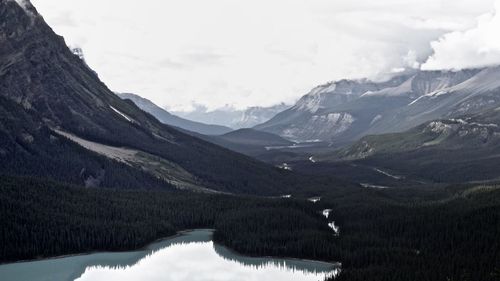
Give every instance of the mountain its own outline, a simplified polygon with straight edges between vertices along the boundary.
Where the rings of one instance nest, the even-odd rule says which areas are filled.
[[[251,107],[245,110],[235,110],[232,108],[226,108],[210,111],[203,107],[198,108],[194,111],[190,112],[174,112],[175,114],[187,119],[199,122],[205,122],[230,127],[236,129],[247,128],[251,128],[270,119],[280,112],[290,107],[284,104],[280,104],[269,107]]]
[[[220,136],[220,138],[230,142],[261,146],[284,146],[293,145],[293,142],[287,140],[283,138],[273,134],[259,131],[251,129],[240,129]]]
[[[251,128],[257,125],[267,121],[274,117],[277,114],[289,108],[289,106],[283,103],[269,107],[251,107],[243,111],[241,115],[238,120],[234,123],[233,127],[238,128]]]
[[[154,185],[206,191],[260,194],[279,194],[290,189],[296,180],[294,175],[191,136],[163,124],[151,115],[141,110],[131,101],[123,100],[112,92],[85,63],[66,46],[64,39],[53,32],[29,1],[0,0],[0,95],[3,108],[1,123],[2,148],[0,160],[3,174],[43,177],[84,186],[86,180],[97,181],[99,186],[120,185],[112,181],[123,174],[134,180],[132,184],[137,188],[148,188]],[[143,182],[140,177],[149,178]],[[19,167],[26,164],[26,168]]]
[[[473,108],[490,101],[486,90],[493,89],[497,86],[493,81],[498,81],[498,74],[496,68],[453,71],[415,71],[396,76],[386,82],[375,82],[367,80],[343,80],[319,86],[302,98],[291,108],[279,114],[270,120],[254,128],[277,134],[289,139],[301,141],[317,139],[332,142],[332,145],[343,145],[354,141],[368,134],[376,134],[403,131],[424,122],[444,116],[453,116],[460,113],[472,112]],[[488,89],[482,85],[487,80]],[[463,89],[472,94],[467,95]],[[462,93],[456,96],[451,93]],[[474,103],[467,106],[467,102]],[[429,105],[433,108],[430,112]],[[461,101],[461,105],[456,104]]]
[[[239,129],[223,135],[217,136],[212,136],[196,134],[194,136],[236,152],[240,153],[262,160],[269,157],[262,157],[268,154],[271,148],[276,147],[284,147],[293,146],[294,143],[276,135],[251,129]]]
[[[161,108],[149,100],[141,97],[137,95],[129,93],[117,93],[123,99],[128,99],[134,102],[138,107],[144,111],[149,113],[155,117],[161,122],[168,125],[181,128],[189,131],[196,132],[201,134],[210,135],[221,135],[232,131],[232,129],[227,127],[216,125],[211,125],[192,121],[184,119],[172,114]]]
[[[500,106],[492,109],[488,109],[476,114],[467,115],[460,118],[442,119],[430,121],[404,132],[389,134],[369,136],[363,138],[350,147],[340,150],[333,155],[317,157],[319,161],[331,161],[346,160],[382,168],[403,176],[443,182],[486,181],[500,179],[500,172],[497,168],[500,163]],[[500,91],[496,94],[500,95]]]

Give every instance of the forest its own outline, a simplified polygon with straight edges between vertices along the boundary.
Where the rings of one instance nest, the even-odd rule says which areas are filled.
[[[499,181],[498,164],[498,143],[482,144],[475,141],[466,149],[450,150],[450,144],[439,150],[432,147],[406,153],[383,154],[349,163],[340,172],[336,162],[331,166],[304,159],[308,164],[287,171],[204,141],[164,124],[129,101],[122,100],[102,82],[96,72],[69,49],[64,37],[57,35],[27,1],[0,1],[0,216],[0,263],[102,251],[130,251],[187,229],[214,228],[214,241],[245,255],[299,258],[342,263],[342,270],[336,281],[500,281],[500,186],[492,181],[487,184],[449,184],[492,179]],[[55,131],[62,131],[102,145],[135,150],[133,157],[148,154],[182,168],[197,185],[213,193],[186,192],[174,188],[175,181],[156,175],[145,167],[117,161],[82,147],[60,135]],[[376,189],[360,187],[361,180],[377,179],[377,172],[367,166],[400,171],[407,177],[394,188]],[[270,152],[268,160],[295,156]],[[327,225],[334,221],[341,231],[337,234]],[[174,171],[158,160],[157,168]],[[321,212],[331,208],[331,216],[327,218]],[[321,197],[320,201],[312,203],[310,197]],[[497,76],[491,76],[487,82],[497,81]]]
[[[326,188],[321,186],[301,194],[294,194],[291,199],[190,193],[178,191],[153,191],[83,188],[39,179],[1,176],[0,181],[0,259],[5,262],[103,250],[118,251],[139,248],[155,240],[172,235],[181,230],[200,228],[215,228],[214,240],[244,254],[303,258],[342,263],[342,273],[335,280],[486,280],[499,280],[500,258],[500,188],[496,186],[457,186],[429,189],[376,190],[350,187]],[[326,224],[333,219],[340,228],[340,235],[336,236]],[[322,194],[321,202],[310,203],[306,197]],[[334,210],[329,220],[320,214],[326,208]]]

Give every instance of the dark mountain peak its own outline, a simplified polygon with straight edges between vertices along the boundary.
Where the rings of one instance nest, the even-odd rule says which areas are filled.
[[[207,124],[184,119],[175,115],[170,113],[164,109],[158,106],[151,101],[138,95],[130,93],[122,93],[118,94],[122,99],[129,100],[141,109],[151,114],[161,122],[165,124],[183,129],[188,131],[202,134],[207,135],[218,135],[226,133],[232,131],[232,129],[227,127],[216,125]]]
[[[36,12],[27,1],[25,7],[15,1],[4,1],[0,5],[0,17],[2,21],[0,32],[0,84],[1,94],[11,99],[27,108],[38,112],[50,127],[61,127],[74,132],[94,136],[121,131],[130,125],[130,120],[135,120],[135,124],[150,127],[150,122],[140,111],[134,110],[131,106],[120,99],[101,82],[96,74],[76,55],[68,48],[63,38],[55,34],[52,30]],[[170,137],[164,134],[163,138]],[[34,19],[34,24],[29,23]]]
[[[98,179],[105,186],[127,185],[116,178],[132,178],[128,187],[145,188],[166,182],[179,188],[208,191],[213,190],[240,193],[279,193],[290,186],[289,177],[272,167],[245,156],[230,151],[196,138],[163,124],[150,114],[143,111],[133,103],[122,99],[112,92],[84,62],[68,48],[63,38],[55,34],[29,3],[7,0],[0,0],[0,95],[2,104],[17,104],[0,111],[0,143],[11,148],[0,160],[0,166],[16,175],[26,176],[41,176],[82,185],[81,171],[85,169],[85,180]],[[30,125],[22,131],[18,120],[23,114],[31,118]],[[49,163],[49,168],[42,163]]]

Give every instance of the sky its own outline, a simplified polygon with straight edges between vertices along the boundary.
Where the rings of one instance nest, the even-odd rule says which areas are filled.
[[[467,0],[209,0],[32,0],[33,4],[56,32],[64,37],[68,45],[82,48],[87,62],[113,91],[136,93],[172,111],[191,111],[197,108],[212,110],[223,108],[243,109],[252,106],[269,106],[283,102],[291,104],[317,85],[345,78],[353,79],[362,78],[381,80],[409,68],[458,70],[464,68],[494,65],[500,63],[500,14],[500,0]]]

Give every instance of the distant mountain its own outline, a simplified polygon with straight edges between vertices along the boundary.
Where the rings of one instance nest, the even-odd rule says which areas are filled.
[[[2,107],[0,114],[0,174],[41,177],[81,185],[121,187],[131,188],[172,187],[202,191],[262,194],[281,194],[297,181],[294,175],[191,136],[163,124],[128,100],[123,100],[108,89],[77,55],[73,54],[62,38],[53,32],[29,2],[5,1],[0,1],[0,103]]]
[[[274,117],[277,114],[291,107],[283,103],[281,104],[270,107],[251,107],[245,110],[242,114],[240,118],[236,122],[234,126],[236,128],[251,128],[257,125],[267,121]]]
[[[199,108],[191,112],[174,112],[175,114],[187,119],[199,122],[203,122],[225,126],[237,129],[246,128],[250,128],[267,121],[283,110],[286,110],[289,106],[284,104],[280,104],[269,107],[251,107],[245,110],[235,110],[231,108],[227,108],[211,111],[209,111],[205,108]]]
[[[367,80],[343,80],[326,84],[316,88],[302,98],[291,108],[279,114],[267,122],[255,127],[257,129],[277,134],[289,139],[302,141],[318,139],[340,145],[350,143],[368,134],[376,134],[403,131],[415,126],[423,122],[442,117],[473,112],[475,108],[487,107],[499,102],[496,97],[492,97],[488,92],[496,88],[500,77],[496,68],[455,71],[416,71],[399,75],[385,82],[374,82]]]
[[[137,95],[129,93],[117,93],[123,99],[128,99],[132,101],[141,109],[151,114],[155,117],[161,122],[168,125],[181,128],[189,131],[196,132],[201,134],[210,135],[221,135],[232,131],[232,129],[227,127],[215,125],[211,125],[192,121],[184,119],[172,114],[161,108],[149,100],[141,97]]]

